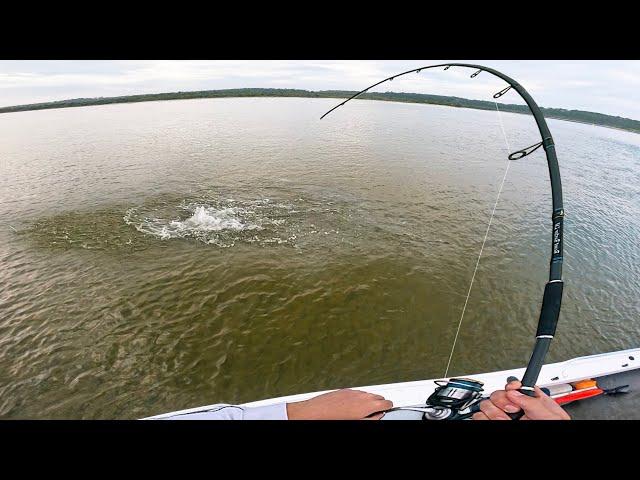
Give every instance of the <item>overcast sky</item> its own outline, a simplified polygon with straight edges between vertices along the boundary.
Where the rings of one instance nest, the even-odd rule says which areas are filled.
[[[312,90],[340,89],[359,90],[385,77],[416,67],[455,60],[398,61],[112,61],[0,61],[0,106],[5,106],[82,97],[114,96],[131,94],[250,87],[297,88]],[[512,77],[524,86],[541,106],[585,110],[640,119],[640,61],[507,61],[457,60],[493,67]],[[468,70],[433,71],[399,78],[376,89],[380,91],[398,91],[439,94],[491,100],[490,95],[503,87],[500,81],[485,74],[471,80]],[[512,93],[501,98],[506,103],[516,103],[517,96]]]

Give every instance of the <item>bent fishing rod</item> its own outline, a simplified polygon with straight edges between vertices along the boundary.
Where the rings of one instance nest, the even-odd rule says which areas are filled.
[[[494,69],[480,65],[460,63],[447,63],[421,67],[394,75],[378,82],[351,96],[322,115],[320,119],[354,99],[383,83],[414,72],[419,73],[424,70],[444,67],[444,71],[454,67],[470,68],[476,71],[469,77],[474,78],[484,71],[499,78],[508,84],[505,88],[494,94],[492,98],[497,99],[513,89],[525,101],[535,120],[541,137],[540,142],[508,154],[508,161],[517,160],[531,154],[540,147],[544,149],[547,161],[552,195],[552,243],[548,282],[545,284],[534,347],[522,380],[521,393],[535,397],[534,388],[552,340],[555,334],[560,311],[563,289],[562,271],[563,257],[563,227],[564,213],[560,173],[553,138],[541,110],[526,89],[512,78]],[[519,419],[524,413],[520,412],[508,415],[513,419]],[[446,390],[440,390],[443,394]]]

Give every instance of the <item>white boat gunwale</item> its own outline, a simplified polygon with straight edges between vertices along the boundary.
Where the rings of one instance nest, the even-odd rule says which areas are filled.
[[[600,377],[640,368],[640,348],[634,348],[625,350],[579,357],[564,361],[543,365],[537,385],[544,387]],[[348,387],[381,395],[393,402],[395,407],[404,406],[413,406],[423,404],[436,387],[435,381],[446,380],[446,378],[433,379],[356,387]],[[470,378],[484,382],[484,390],[487,395],[496,390],[504,388],[508,376],[522,377],[526,368],[517,368],[508,370],[468,375],[462,375],[450,378]],[[271,398],[240,404],[246,407],[254,407],[302,401],[337,389],[326,390]],[[170,416],[208,410],[214,408],[218,403],[156,415],[145,419],[161,419]]]

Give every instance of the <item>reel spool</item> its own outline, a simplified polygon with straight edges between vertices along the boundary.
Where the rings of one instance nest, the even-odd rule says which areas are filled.
[[[458,412],[467,408],[482,396],[483,388],[483,383],[472,379],[460,378],[453,378],[446,382],[441,380],[435,382],[438,386],[434,392],[428,398],[426,404],[430,406],[439,407],[444,407]]]
[[[463,378],[453,378],[448,381],[435,381],[437,387],[427,400],[425,405],[394,408],[386,413],[381,420],[451,420],[468,418],[471,414],[470,412],[461,413],[477,402],[482,398],[483,383],[475,380]]]

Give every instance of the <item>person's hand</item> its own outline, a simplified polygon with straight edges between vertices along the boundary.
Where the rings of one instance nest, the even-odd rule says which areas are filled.
[[[511,420],[507,413],[516,413],[522,409],[525,413],[520,420],[570,420],[570,417],[563,408],[558,405],[557,402],[547,395],[539,387],[534,387],[535,397],[530,397],[517,391],[521,387],[521,383],[516,380],[507,384],[504,390],[500,390],[493,392],[488,400],[483,400],[480,404],[480,411],[473,415],[473,420]]]
[[[392,408],[392,402],[379,395],[368,393],[363,391],[348,389],[343,389],[320,395],[305,401],[287,404],[287,415],[290,420],[357,420],[361,419],[374,420],[380,419],[384,413],[377,413]]]

